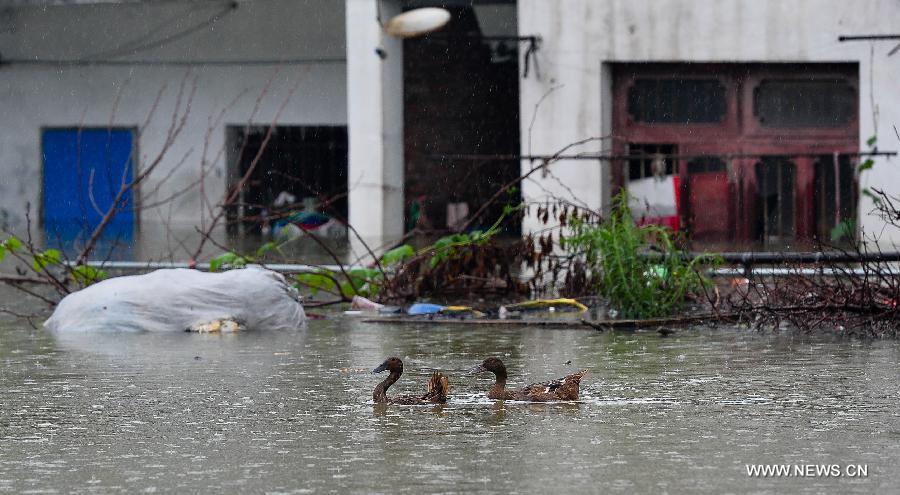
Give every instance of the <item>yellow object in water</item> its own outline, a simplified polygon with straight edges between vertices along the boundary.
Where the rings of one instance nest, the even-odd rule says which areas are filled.
[[[471,314],[474,318],[479,318],[484,316],[483,312],[478,311],[473,308],[469,306],[446,306],[440,310],[440,314],[454,315]]]
[[[579,312],[584,312],[589,311],[587,307],[574,299],[564,298],[557,299],[542,299],[527,301],[505,306],[508,311],[539,310],[544,309],[553,310],[560,308],[568,308],[575,309]]]
[[[193,325],[187,330],[191,332],[204,333],[223,333],[236,332],[241,330],[241,325],[236,321],[229,319],[221,319],[219,320],[211,320],[213,321]]]

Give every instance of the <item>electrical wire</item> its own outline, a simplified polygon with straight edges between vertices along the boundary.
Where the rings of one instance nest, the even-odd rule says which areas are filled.
[[[211,59],[189,60],[98,60],[76,59],[6,59],[0,58],[0,66],[15,65],[62,67],[102,66],[267,66],[290,65],[341,64],[346,63],[346,57],[319,57],[315,58],[258,59]]]
[[[176,13],[153,27],[144,34],[113,49],[109,49],[82,57],[84,59],[98,59],[113,58],[123,54],[127,54],[129,50],[140,47],[166,28],[174,25],[177,20],[198,11],[209,9],[208,5],[194,3],[189,5],[187,9]],[[213,18],[222,15],[222,12],[216,14]]]
[[[93,57],[98,57],[114,58],[138,53],[161,47],[184,38],[213,25],[226,16],[236,11],[238,6],[237,2],[229,2],[226,8],[218,12],[209,18],[197,24],[172,34],[166,37],[140,45],[128,47],[128,43],[123,47],[103,53],[94,55]]]

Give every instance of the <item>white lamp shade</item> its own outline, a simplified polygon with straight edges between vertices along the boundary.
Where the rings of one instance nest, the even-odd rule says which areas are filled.
[[[442,8],[429,7],[411,10],[395,16],[389,20],[385,26],[385,30],[389,35],[397,37],[406,38],[418,36],[432,32],[441,28],[449,22],[451,18],[451,14],[446,10]]]

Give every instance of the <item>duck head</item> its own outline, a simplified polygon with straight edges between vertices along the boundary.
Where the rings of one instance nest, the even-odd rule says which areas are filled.
[[[383,363],[373,370],[373,373],[380,373],[387,370],[393,373],[402,374],[403,370],[403,365],[402,360],[396,357],[391,357],[384,361]]]
[[[482,362],[481,364],[477,365],[469,370],[469,374],[474,374],[486,372],[491,372],[498,376],[502,374],[505,378],[506,372],[506,368],[502,361],[496,357],[489,357]]]

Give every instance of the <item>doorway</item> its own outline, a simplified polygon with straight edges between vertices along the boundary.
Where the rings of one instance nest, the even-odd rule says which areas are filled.
[[[517,156],[520,150],[519,121],[519,65],[515,1],[472,2],[463,6],[432,2],[450,11],[452,20],[441,30],[424,37],[405,40],[404,48],[405,222],[407,232],[415,228],[423,232],[454,230],[464,225],[470,216],[505,184],[520,175],[520,160],[491,158],[491,155]],[[517,188],[495,203],[470,228],[486,229],[502,215],[506,204],[518,204],[521,196]],[[507,219],[505,233],[519,235],[519,219]],[[415,2],[417,8],[431,2]]]
[[[135,157],[135,131],[129,128],[46,128],[42,132],[42,155],[43,163],[41,221],[47,247],[57,248],[68,254],[72,254],[87,241],[114,204],[122,186],[132,180]],[[135,231],[134,191],[126,188],[115,206],[119,210],[104,227],[102,235],[94,251],[100,255],[116,252],[118,256],[128,257]]]

